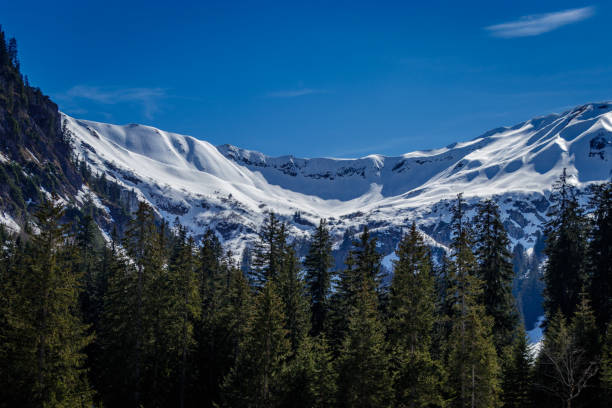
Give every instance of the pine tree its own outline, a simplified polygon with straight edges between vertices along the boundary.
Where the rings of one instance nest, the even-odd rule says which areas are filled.
[[[171,314],[170,318],[171,322],[180,322],[180,331],[175,333],[176,350],[181,354],[176,356],[178,361],[170,366],[178,366],[177,374],[178,380],[179,406],[184,407],[186,390],[189,381],[187,377],[188,360],[195,345],[194,334],[194,325],[201,313],[201,304],[199,296],[199,287],[196,272],[196,264],[194,254],[194,243],[192,238],[187,238],[185,227],[179,226],[175,244],[170,258],[169,277],[172,281],[173,287],[172,299],[170,303]]]
[[[310,298],[311,320],[311,335],[318,336],[323,330],[328,312],[331,289],[333,258],[332,256],[331,239],[325,218],[321,219],[319,225],[313,235],[310,245],[309,251],[304,262],[306,286]]]
[[[544,281],[546,285],[544,292],[544,308],[549,319],[557,310],[561,311],[567,320],[572,317],[579,303],[580,293],[586,282],[585,272],[586,244],[586,221],[578,201],[575,189],[568,181],[569,177],[565,169],[558,182],[554,183],[549,218],[545,226],[547,236],[545,253],[548,257],[544,272]]]
[[[520,330],[506,359],[501,366],[503,371],[502,398],[504,408],[524,408],[529,406],[531,402],[531,393],[533,384],[532,373],[533,358],[527,342],[527,338],[524,330]]]
[[[283,249],[287,239],[284,227],[275,214],[271,211],[261,229],[259,235],[259,239],[256,243],[251,265],[252,269],[251,274],[252,284],[257,287],[263,287],[267,281],[276,279],[279,272],[283,257]]]
[[[253,316],[250,320],[247,331],[240,345],[236,362],[224,384],[226,404],[232,407],[271,407],[280,406],[285,394],[284,376],[287,369],[287,360],[290,354],[291,346],[287,336],[287,331],[284,327],[285,317],[283,313],[282,301],[276,292],[277,290],[273,281],[268,281],[257,296]]]
[[[289,407],[320,408],[336,406],[337,382],[337,373],[334,366],[333,355],[323,334],[314,338],[307,336],[301,344],[295,357],[290,364],[286,377],[287,391],[283,405]]]
[[[358,241],[354,241],[351,249],[345,261],[346,268],[339,273],[339,281],[335,292],[332,297],[332,307],[330,319],[331,342],[336,349],[341,344],[345,334],[348,329],[348,320],[347,318],[356,304],[357,298],[365,283],[371,284],[374,290],[378,291],[380,282],[381,258],[380,254],[376,251],[376,238],[371,237],[367,226],[364,226],[363,231]]]
[[[77,221],[76,228],[76,247],[78,251],[77,272],[82,278],[84,289],[81,294],[81,307],[85,322],[91,325],[93,330],[97,329],[97,325],[102,311],[102,299],[103,295],[101,285],[103,285],[103,277],[99,276],[98,270],[99,255],[98,248],[104,245],[98,241],[98,235],[99,231],[92,214],[92,204],[86,203],[84,216]]]
[[[612,206],[612,181],[593,187],[590,205],[593,210],[592,215],[592,226],[590,233],[587,262],[587,268],[591,279],[590,284],[590,294],[594,311],[601,334],[604,334],[607,326],[612,320],[612,261]]]
[[[157,392],[162,390],[152,385],[158,385],[160,368],[167,363],[162,352],[163,348],[159,341],[163,316],[167,311],[163,305],[167,305],[169,282],[162,269],[167,262],[164,250],[159,247],[164,244],[163,234],[156,228],[152,208],[144,203],[140,203],[138,210],[128,225],[123,244],[128,259],[119,259],[117,269],[109,281],[109,287],[104,300],[105,308],[101,321],[102,331],[100,341],[104,357],[108,364],[104,382],[114,391],[109,394],[108,406],[130,406],[141,404],[153,405],[160,397]]]
[[[486,313],[494,319],[493,331],[496,348],[500,356],[503,349],[512,345],[518,321],[518,317],[515,304],[515,300],[512,294],[512,287],[514,275],[511,253],[509,249],[510,242],[500,218],[498,206],[492,201],[487,200],[478,206],[478,213],[475,220],[476,231],[475,238],[475,252],[478,264],[478,271],[477,275],[483,283],[483,291],[482,300],[484,304]]]
[[[475,257],[471,249],[472,245],[471,231],[467,225],[465,213],[465,202],[460,194],[453,210],[452,224],[453,238],[451,245],[452,257],[449,263],[449,288],[447,297],[452,309],[450,318],[452,327],[447,347],[448,354],[449,385],[454,407],[494,407],[499,405],[499,367],[490,329],[492,322],[490,317],[486,316],[483,305],[478,302],[482,295],[482,283],[476,276],[477,266]]]
[[[95,285],[98,305],[99,309],[97,317],[97,321],[93,327],[95,335],[94,340],[87,349],[88,359],[90,371],[90,378],[100,400],[104,401],[107,395],[110,393],[111,385],[108,381],[111,377],[107,375],[109,370],[109,362],[106,357],[107,355],[104,348],[107,335],[113,335],[105,332],[105,313],[110,306],[108,303],[109,298],[108,293],[111,283],[121,272],[125,266],[118,252],[118,240],[116,228],[114,228],[111,237],[111,243],[102,247],[101,254],[95,267],[98,271],[96,274],[97,282]]]
[[[199,289],[201,315],[194,328],[197,350],[194,358],[198,380],[194,392],[194,399],[204,406],[209,407],[215,402],[220,403],[219,386],[233,364],[237,340],[234,336],[233,325],[243,325],[240,319],[245,318],[240,305],[243,296],[248,295],[249,288],[242,272],[229,265],[223,263],[223,251],[220,243],[213,230],[208,230],[204,235],[198,256]],[[237,281],[246,285],[237,287],[240,291],[238,295],[239,303],[235,308],[230,296],[234,293]]]
[[[47,199],[40,206],[35,215],[40,233],[33,236],[25,248],[24,257],[14,267],[13,287],[11,295],[12,307],[5,316],[7,326],[2,348],[10,350],[9,361],[3,361],[10,374],[9,383],[2,385],[10,387],[2,391],[9,393],[2,403],[14,406],[63,406],[67,407],[91,405],[93,393],[88,384],[86,373],[84,348],[91,342],[92,337],[86,334],[86,326],[82,323],[78,314],[79,276],[73,273],[76,256],[76,250],[68,233],[68,226],[60,224],[64,212],[62,207]]]
[[[355,296],[354,305],[349,309],[347,333],[343,341],[338,363],[338,406],[351,408],[364,407],[388,407],[392,398],[392,382],[388,369],[388,359],[384,328],[381,321],[377,303],[377,297],[372,277],[365,277],[361,283],[361,287]]]
[[[450,354],[448,359],[449,383],[453,397],[452,407],[494,407],[499,406],[499,379],[500,370],[495,349],[490,335],[490,320],[481,316],[482,309],[471,308],[466,315],[458,319],[457,324],[453,328],[449,345]]]
[[[398,259],[395,263],[393,279],[390,292],[388,334],[391,351],[394,375],[395,406],[421,406],[440,405],[442,401],[440,377],[440,367],[430,355],[435,308],[435,296],[434,281],[429,250],[413,222],[408,234],[401,241],[396,252]]]
[[[308,303],[305,293],[305,286],[299,270],[299,263],[295,251],[291,246],[284,250],[283,259],[277,280],[277,286],[278,292],[282,300],[285,317],[285,327],[287,330],[293,353],[297,352],[298,348],[303,340],[308,334],[310,327],[308,308]]]

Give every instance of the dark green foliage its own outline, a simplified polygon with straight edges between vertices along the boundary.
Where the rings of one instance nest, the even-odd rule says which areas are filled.
[[[509,249],[510,241],[501,221],[498,206],[489,199],[478,206],[478,211],[475,221],[475,253],[478,264],[478,276],[483,284],[482,304],[484,304],[486,313],[493,318],[494,325],[493,330],[495,344],[499,355],[502,350],[512,344],[514,335],[518,321],[514,298],[512,294],[512,285],[514,277],[513,265],[511,261],[512,255]]]
[[[2,329],[2,342],[0,346],[0,363],[5,374],[0,379],[1,404],[5,406],[81,406],[91,404],[93,393],[88,384],[86,376],[84,349],[92,340],[78,314],[78,299],[81,288],[79,284],[79,275],[75,273],[76,251],[71,239],[67,234],[67,227],[60,224],[63,209],[46,200],[35,213],[39,232],[24,246],[12,246],[14,261],[5,265],[1,294],[11,301],[4,305],[2,319],[5,325]]]
[[[587,245],[587,224],[582,209],[579,205],[575,189],[569,182],[565,169],[559,180],[555,183],[551,197],[550,218],[546,224],[546,230],[547,238],[545,252],[548,257],[544,273],[545,288],[544,293],[545,300],[544,305],[546,313],[549,320],[559,309],[565,318],[571,318],[575,311],[579,302],[580,294],[586,283],[585,264]]]
[[[389,346],[391,350],[391,366],[394,374],[395,406],[415,406],[422,407],[442,404],[442,379],[441,366],[431,357],[432,337],[435,315],[435,295],[434,280],[429,250],[413,222],[409,233],[401,241],[396,252],[398,259],[395,263],[393,280],[391,286],[389,308],[388,330]]]
[[[360,290],[355,294],[355,298],[349,310],[347,331],[343,341],[338,360],[338,406],[345,407],[388,407],[392,399],[392,381],[388,369],[389,360],[386,350],[384,326],[382,324],[378,309],[376,294],[371,276],[362,280]]]
[[[274,282],[268,281],[255,299],[254,310],[247,327],[245,335],[239,347],[236,363],[226,380],[224,386],[226,405],[233,407],[271,407],[280,406],[285,394],[285,386],[284,379],[291,349],[291,345],[287,336],[287,331],[284,327],[285,319],[283,312],[282,301],[278,294]]]
[[[285,328],[287,329],[293,353],[296,353],[305,337],[308,333],[310,329],[310,320],[308,304],[308,300],[305,295],[305,287],[299,268],[299,262],[293,248],[286,246],[285,252],[277,280],[277,285],[278,291],[283,303],[285,314]]]
[[[294,359],[290,364],[287,376],[287,391],[283,405],[293,407],[305,407],[320,408],[336,406],[337,384],[337,374],[334,364],[333,355],[323,333],[316,338],[306,337],[302,343]]]
[[[276,279],[280,270],[283,257],[284,248],[287,239],[284,225],[279,220],[274,213],[270,212],[265,222],[260,231],[260,238],[256,244],[254,251],[251,267],[252,267],[251,279],[253,286],[262,287],[270,280]]]
[[[592,226],[590,230],[590,236],[587,261],[587,268],[591,278],[590,292],[593,308],[601,334],[605,333],[606,328],[612,320],[612,199],[612,181],[601,185],[593,186],[590,204],[592,211]]]
[[[376,248],[376,238],[371,237],[367,226],[365,226],[359,240],[354,242],[345,262],[347,267],[338,273],[339,279],[336,290],[331,299],[332,304],[329,325],[330,337],[333,346],[338,349],[348,329],[348,322],[347,318],[356,304],[357,296],[361,291],[364,285],[370,285],[377,293],[380,284],[381,257]]]
[[[482,298],[482,282],[477,276],[477,263],[471,248],[473,247],[471,232],[465,216],[465,202],[460,194],[454,207],[452,223],[453,239],[451,243],[452,256],[449,262],[447,300],[450,306],[451,330],[447,345],[448,385],[453,407],[494,407],[499,405],[499,366],[491,332],[492,318],[486,315],[484,305],[478,301]]]
[[[516,337],[509,353],[506,354],[506,360],[502,362],[502,375],[503,379],[502,386],[502,400],[504,408],[524,408],[529,407],[531,403],[533,359],[529,347],[525,333],[521,330]]]
[[[313,236],[310,245],[309,251],[305,258],[304,265],[306,273],[305,279],[307,289],[310,299],[312,335],[316,336],[323,331],[329,308],[329,301],[331,289],[333,259],[331,246],[332,244],[326,221],[322,219]]]

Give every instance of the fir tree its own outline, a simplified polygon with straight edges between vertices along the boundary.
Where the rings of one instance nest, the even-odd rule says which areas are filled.
[[[46,199],[41,205],[35,215],[40,233],[33,236],[19,265],[15,264],[13,284],[11,309],[5,316],[7,326],[2,348],[10,352],[9,360],[2,361],[9,370],[10,376],[3,392],[7,392],[3,403],[15,406],[60,406],[71,407],[91,405],[93,393],[88,384],[86,374],[84,349],[93,339],[86,334],[86,327],[81,321],[77,311],[80,290],[79,276],[73,273],[76,256],[76,250],[68,236],[68,226],[60,224],[63,214],[63,208]]]
[[[271,407],[280,406],[285,394],[284,376],[287,369],[287,362],[290,352],[291,346],[287,336],[287,331],[284,327],[285,317],[283,313],[282,301],[276,292],[275,282],[268,281],[257,296],[253,316],[240,346],[236,362],[224,384],[226,404],[232,407]]]
[[[256,243],[251,265],[252,269],[252,284],[257,287],[263,287],[268,280],[273,280],[277,278],[283,258],[283,250],[287,240],[285,229],[274,213],[270,212],[261,229],[259,235],[259,239]]]
[[[475,252],[478,264],[478,276],[483,283],[482,301],[484,304],[486,313],[493,318],[494,324],[493,329],[495,344],[499,355],[505,347],[511,346],[518,321],[514,298],[512,294],[512,287],[514,275],[511,253],[509,249],[510,242],[500,218],[498,206],[492,201],[487,200],[478,206],[478,212],[476,217]]]
[[[452,225],[453,239],[451,243],[452,257],[449,263],[449,287],[447,296],[451,309],[451,323],[452,327],[447,348],[448,354],[449,386],[455,407],[493,407],[499,405],[499,367],[490,329],[492,321],[484,312],[484,306],[478,302],[482,295],[482,282],[478,279],[476,259],[472,251],[471,231],[467,224],[465,213],[465,202],[460,194],[453,210]]]
[[[392,393],[392,382],[388,369],[388,356],[386,351],[385,334],[378,309],[376,293],[372,277],[367,277],[362,280],[360,290],[356,293],[353,306],[349,309],[347,334],[344,338],[338,362],[338,404],[342,407],[385,407],[390,405]]]
[[[194,357],[198,381],[194,391],[196,401],[205,406],[210,407],[215,402],[220,403],[219,386],[234,361],[234,354],[237,340],[232,337],[232,323],[234,318],[240,319],[244,317],[240,305],[235,309],[229,299],[234,290],[237,278],[247,286],[241,288],[242,292],[240,296],[248,294],[249,289],[241,271],[237,271],[229,265],[224,265],[222,261],[223,251],[220,243],[213,230],[207,230],[202,240],[198,255],[199,291],[201,315],[195,325],[194,330],[197,350]]]
[[[545,227],[547,236],[545,253],[548,257],[544,272],[544,281],[546,285],[544,292],[544,308],[549,319],[557,310],[561,311],[566,319],[571,318],[576,310],[580,296],[580,292],[585,285],[586,229],[586,221],[578,202],[575,189],[568,180],[565,169],[558,182],[554,183],[548,220]]]
[[[321,219],[319,225],[315,231],[312,238],[309,250],[304,262],[306,286],[310,298],[311,320],[311,332],[313,336],[319,335],[323,330],[329,307],[329,300],[331,288],[333,259],[332,254],[331,239],[325,218]]]
[[[294,248],[290,247],[284,250],[283,261],[280,267],[277,283],[278,292],[282,300],[285,313],[285,327],[288,331],[289,339],[294,353],[297,351],[302,341],[308,333],[310,326],[308,307],[308,302],[305,293],[304,283],[299,270],[299,264]]]
[[[76,235],[75,239],[78,252],[77,271],[82,278],[84,289],[81,294],[81,308],[86,322],[92,325],[92,328],[96,329],[102,310],[102,306],[103,288],[99,287],[103,284],[103,277],[99,276],[97,264],[99,255],[98,248],[104,244],[98,241],[98,237],[99,231],[92,215],[91,206],[85,204],[85,215],[76,223]]]
[[[170,320],[180,322],[180,331],[176,333],[177,350],[180,354],[178,358],[178,375],[179,407],[185,407],[185,394],[188,381],[187,375],[188,365],[188,360],[195,345],[194,334],[194,325],[201,313],[201,305],[199,297],[199,286],[197,280],[193,238],[186,238],[186,231],[184,227],[179,226],[175,244],[170,259],[169,276],[173,284],[173,298],[170,305],[171,311],[175,313]]]
[[[600,333],[604,334],[607,326],[612,320],[612,204],[612,181],[604,184],[593,187],[590,205],[593,210],[592,215],[592,226],[590,233],[587,262],[587,268],[591,279],[590,284],[590,295],[592,300],[593,310],[596,317]]]
[[[283,406],[298,407],[320,408],[336,406],[337,382],[337,373],[334,366],[333,355],[323,334],[316,337],[306,337],[301,344],[294,359],[290,364],[286,377],[287,391]]]
[[[348,329],[348,317],[353,307],[355,307],[358,295],[365,284],[372,286],[373,290],[378,291],[380,281],[381,257],[376,248],[376,238],[371,237],[367,226],[364,226],[363,231],[358,241],[354,241],[351,249],[345,261],[346,268],[339,273],[339,280],[336,291],[332,297],[332,310],[330,318],[331,343],[337,348],[342,342],[344,336]]]
[[[162,283],[159,277],[164,260],[159,247],[161,242],[154,220],[152,208],[141,202],[133,220],[129,222],[123,246],[129,259],[119,259],[117,269],[109,281],[109,287],[104,300],[105,308],[101,321],[103,335],[100,340],[104,358],[108,363],[105,382],[115,390],[107,404],[114,406],[126,406],[148,402],[157,398],[156,390],[149,392],[151,384],[157,382],[158,378],[153,372],[164,364],[160,355],[161,345],[156,341],[161,323],[159,305],[167,300],[167,291],[156,286]]]
[[[527,342],[527,338],[523,330],[519,330],[519,332],[515,339],[510,352],[507,356],[507,360],[502,363],[502,375],[503,379],[502,386],[502,400],[504,408],[524,408],[529,406],[531,402],[532,382],[532,372],[533,358]]]
[[[435,289],[429,250],[424,243],[421,235],[416,229],[416,225],[413,223],[408,234],[401,241],[396,252],[398,259],[395,263],[393,279],[390,292],[388,334],[391,350],[394,375],[395,406],[421,406],[440,405],[442,401],[441,393],[440,368],[432,358],[430,352],[432,342],[431,338],[435,316]]]

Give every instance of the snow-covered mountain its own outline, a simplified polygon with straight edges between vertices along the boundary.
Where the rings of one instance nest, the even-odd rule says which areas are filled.
[[[444,207],[461,191],[467,199],[500,196],[506,219],[510,219],[514,208],[526,218],[512,221],[524,232],[514,231],[512,237],[527,248],[533,245],[533,234],[539,226],[547,206],[545,195],[564,167],[576,177],[575,182],[581,186],[610,178],[612,167],[612,104],[600,103],[582,106],[563,113],[533,119],[509,128],[498,128],[472,140],[432,151],[418,151],[395,157],[372,155],[357,159],[274,157],[228,145],[214,146],[201,140],[140,125],[120,126],[75,119],[64,114],[65,125],[73,134],[75,147],[94,169],[130,188],[154,206],[162,216],[173,220],[176,216],[197,235],[210,227],[215,228],[226,243],[236,249],[241,248],[257,229],[265,212],[272,210],[290,220],[297,236],[308,234],[310,224],[322,217],[329,218],[337,237],[349,229],[368,223],[379,229],[404,227],[414,219],[425,231],[436,232],[435,224],[448,220]]]
[[[542,242],[541,226],[549,204],[547,198],[552,184],[565,167],[580,189],[594,182],[609,180],[612,174],[612,103],[597,103],[581,106],[563,113],[536,118],[511,127],[498,128],[472,140],[429,151],[417,151],[394,157],[372,155],[356,159],[273,157],[229,145],[215,146],[202,140],[136,124],[121,126],[76,119],[63,115],[64,126],[72,133],[74,149],[93,169],[133,191],[135,197],[148,202],[165,218],[171,221],[177,217],[196,237],[209,228],[215,229],[227,248],[238,254],[253,241],[266,213],[272,210],[287,221],[299,248],[320,218],[328,218],[335,241],[336,257],[339,264],[353,236],[367,223],[377,236],[387,267],[404,229],[414,220],[433,246],[443,248],[449,241],[450,205],[461,191],[472,205],[486,197],[493,197],[501,207],[504,221],[514,245],[527,258],[533,255],[533,247]]]

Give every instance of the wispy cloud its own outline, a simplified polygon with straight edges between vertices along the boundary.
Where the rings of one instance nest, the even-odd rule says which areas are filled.
[[[326,90],[321,89],[303,88],[292,90],[284,90],[266,93],[266,97],[273,98],[293,98],[308,95],[330,93]]]
[[[548,13],[523,16],[517,20],[490,26],[484,28],[494,36],[504,38],[510,38],[536,36],[556,29],[560,27],[587,19],[594,15],[595,11],[595,7],[584,7]]]
[[[86,100],[105,105],[113,105],[123,103],[135,103],[142,106],[143,113],[147,119],[152,119],[154,114],[159,111],[159,100],[168,96],[166,90],[161,88],[134,88],[116,89],[93,86],[81,85],[76,85],[60,95],[55,96],[61,101],[65,101],[75,105],[80,100]]]

